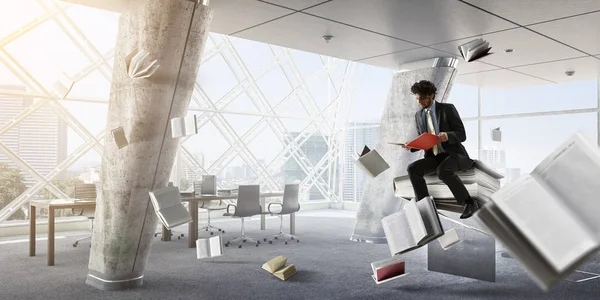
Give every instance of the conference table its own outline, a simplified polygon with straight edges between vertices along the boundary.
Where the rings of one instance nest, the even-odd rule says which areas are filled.
[[[64,199],[55,199],[51,200],[34,200],[30,201],[30,224],[29,247],[29,256],[36,256],[36,208],[43,208],[48,209],[48,221],[47,266],[54,266],[55,239],[55,209],[83,209],[87,208],[91,209],[95,209],[96,205],[96,202],[92,200]]]
[[[182,193],[182,202],[189,202],[189,210],[191,214],[192,220],[188,227],[188,248],[195,248],[198,237],[198,232],[199,228],[198,223],[198,216],[199,202],[206,202],[222,200],[237,200],[238,195],[234,193],[211,195],[193,195],[193,193]],[[264,192],[260,194],[261,206],[263,210],[261,217],[261,230],[265,230],[266,226],[266,215],[269,212],[265,212],[265,199],[271,197],[282,197],[284,192]],[[295,230],[295,216],[292,212],[290,216],[290,234],[294,234]],[[170,237],[170,233],[167,229],[163,227],[163,238]]]

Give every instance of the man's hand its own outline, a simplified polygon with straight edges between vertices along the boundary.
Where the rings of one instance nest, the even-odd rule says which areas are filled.
[[[411,148],[405,145],[401,145],[401,146],[404,150],[409,151]]]
[[[440,132],[437,139],[438,143],[442,142],[446,142],[448,141],[448,137],[447,133],[443,132]]]

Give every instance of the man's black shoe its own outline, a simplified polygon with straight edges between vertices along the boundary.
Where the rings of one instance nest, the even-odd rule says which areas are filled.
[[[476,201],[472,200],[471,202],[466,204],[465,209],[464,209],[462,214],[460,217],[460,219],[467,219],[471,217],[481,206],[478,201]]]

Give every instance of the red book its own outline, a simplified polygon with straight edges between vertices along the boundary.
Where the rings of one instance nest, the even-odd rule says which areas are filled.
[[[388,259],[372,263],[372,267],[376,281],[378,282],[405,274],[405,262],[394,258]]]
[[[424,133],[419,136],[410,142],[406,144],[400,143],[388,143],[390,144],[403,146],[404,145],[410,148],[414,148],[424,150],[428,150],[432,148],[434,146],[438,144],[437,137],[438,136],[430,133]]]

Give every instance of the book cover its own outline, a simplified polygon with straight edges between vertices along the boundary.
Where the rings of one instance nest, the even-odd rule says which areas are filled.
[[[437,137],[436,135],[427,132],[420,135],[418,137],[411,141],[405,144],[406,143],[401,143],[389,142],[388,144],[403,146],[416,149],[427,150],[431,149],[434,146],[438,144]]]

